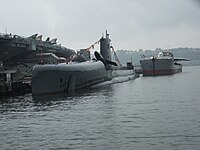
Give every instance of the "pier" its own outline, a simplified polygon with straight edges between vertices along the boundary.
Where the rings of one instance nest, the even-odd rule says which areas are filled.
[[[11,82],[7,83],[3,82],[0,82],[0,95],[1,97],[6,96],[10,96],[21,95],[29,93],[31,93],[31,84],[27,82],[17,81],[19,82]]]
[[[7,96],[21,95],[32,92],[31,91],[31,70],[29,69],[28,71],[28,69],[24,72],[23,72],[19,69],[8,68],[1,65],[0,70],[0,97]]]

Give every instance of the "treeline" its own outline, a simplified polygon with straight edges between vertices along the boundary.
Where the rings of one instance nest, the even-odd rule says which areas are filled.
[[[134,65],[135,64],[139,64],[139,60],[144,56],[148,57],[153,56],[157,56],[159,52],[164,51],[166,51],[166,49],[156,48],[158,49],[152,50],[143,50],[141,49],[137,51],[131,50],[117,50],[116,52],[119,59],[122,64],[126,64],[128,60],[129,61],[132,61]],[[168,51],[171,51],[174,55],[175,57],[179,57],[191,59],[194,62],[198,62],[200,65],[200,48],[189,48],[185,47],[187,48],[178,48],[168,49]],[[114,57],[115,56],[111,57],[114,58]]]

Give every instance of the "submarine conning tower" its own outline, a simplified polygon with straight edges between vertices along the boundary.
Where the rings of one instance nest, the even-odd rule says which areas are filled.
[[[107,60],[111,61],[111,51],[110,44],[111,40],[109,38],[109,34],[107,33],[107,29],[106,31],[106,35],[105,39],[102,35],[102,38],[100,40],[100,53],[105,60]]]

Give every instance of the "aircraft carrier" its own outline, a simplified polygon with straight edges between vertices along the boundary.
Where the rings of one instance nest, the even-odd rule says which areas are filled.
[[[23,93],[27,91],[30,92],[30,86],[32,71],[32,67],[37,64],[44,64],[59,63],[66,60],[73,55],[76,54],[74,50],[65,47],[57,43],[57,38],[50,39],[48,36],[46,40],[42,40],[42,35],[35,34],[29,37],[25,37],[17,35],[8,34],[4,34],[0,33],[0,95],[9,95],[12,93]]]
[[[18,35],[6,34],[0,34],[0,62],[5,66],[15,66],[21,63],[25,63],[29,64],[32,63],[36,64],[40,63],[41,59],[39,58],[37,54],[44,53],[52,53],[58,56],[59,57],[63,57],[67,58],[76,53],[73,50],[65,47],[60,44],[57,44],[57,38],[52,39],[51,40],[49,36],[46,40],[42,41],[42,35],[35,34],[29,37],[23,37]]]

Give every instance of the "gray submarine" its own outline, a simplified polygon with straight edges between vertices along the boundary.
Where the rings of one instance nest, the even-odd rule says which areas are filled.
[[[94,53],[96,59],[91,61],[87,61],[79,63],[68,64],[64,63],[58,64],[52,64],[38,65],[34,66],[32,73],[32,79],[31,83],[32,91],[32,95],[54,94],[56,93],[67,92],[83,88],[90,87],[97,85],[101,83],[109,81],[111,82],[114,78],[118,77],[127,76],[129,80],[130,75],[133,79],[138,77],[133,68],[133,67],[128,69],[117,65],[118,64],[111,60],[111,48],[109,35],[106,31],[106,37],[102,37],[100,40],[100,54],[96,50]]]

